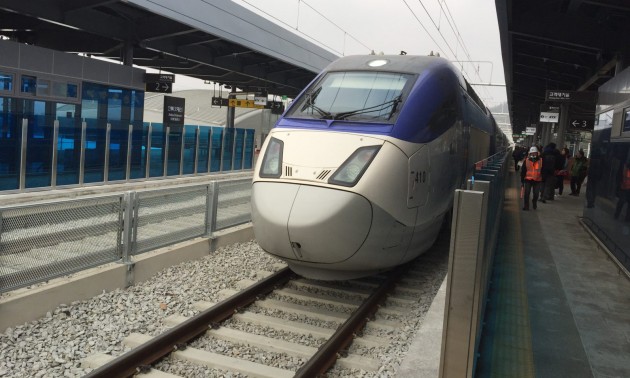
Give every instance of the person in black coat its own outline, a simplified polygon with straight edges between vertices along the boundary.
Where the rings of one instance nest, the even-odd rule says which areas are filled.
[[[554,201],[554,194],[556,186],[556,178],[557,172],[561,170],[564,166],[564,158],[557,148],[555,143],[551,142],[544,148],[542,156],[542,171],[544,187],[542,198],[542,202],[546,204],[546,200]]]

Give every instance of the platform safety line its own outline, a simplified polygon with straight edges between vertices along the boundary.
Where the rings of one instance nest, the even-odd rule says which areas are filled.
[[[530,320],[525,277],[522,227],[521,222],[521,213],[520,184],[515,187],[511,186],[507,191],[506,197],[509,201],[506,207],[511,232],[507,233],[504,240],[510,241],[503,248],[503,260],[502,265],[503,275],[497,285],[497,314],[495,336],[493,340],[492,352],[491,377],[522,377],[533,378],[535,375]],[[513,248],[508,247],[513,243]]]

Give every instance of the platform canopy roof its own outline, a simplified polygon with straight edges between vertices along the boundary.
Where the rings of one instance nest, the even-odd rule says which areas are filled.
[[[595,91],[613,76],[616,70],[625,69],[630,63],[630,2],[626,0],[496,0],[497,11],[511,120],[514,135],[522,133],[526,127],[539,121],[540,104],[545,103],[546,90]],[[594,107],[572,103],[571,113],[594,117]]]
[[[232,86],[245,91],[267,90],[270,94],[295,96],[330,62],[337,58],[335,54],[277,25],[229,0],[1,0],[0,5],[0,35],[16,41],[61,51],[81,53],[130,63],[130,56],[134,65],[153,68]]]

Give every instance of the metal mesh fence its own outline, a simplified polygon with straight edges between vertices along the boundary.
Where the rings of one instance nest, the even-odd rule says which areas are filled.
[[[122,221],[122,195],[78,199],[48,204],[31,205],[0,208],[0,292],[11,290],[116,260],[120,258]]]
[[[129,262],[129,256],[209,234],[215,231],[251,221],[250,207],[251,179],[231,181],[212,182],[206,185],[194,185],[174,188],[129,192],[125,194],[68,200],[55,203],[26,205],[0,208],[0,293],[114,261]]]
[[[136,254],[204,235],[206,231],[206,214],[208,185],[183,188],[167,189],[156,191],[138,192],[136,227],[136,243],[132,253]]]
[[[252,183],[251,179],[246,179],[242,180],[226,181],[219,182],[219,195],[217,212],[216,227],[214,230],[221,230],[230,227],[246,223],[251,221],[251,191]]]

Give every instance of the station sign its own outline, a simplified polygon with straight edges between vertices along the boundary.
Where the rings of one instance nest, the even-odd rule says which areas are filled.
[[[254,97],[254,101],[255,105],[259,105],[266,106],[268,101],[268,94],[265,92],[259,92],[261,93],[256,93]]]
[[[268,104],[272,114],[276,114],[279,115],[283,113],[285,109],[284,105],[282,102],[278,101],[273,101]]]
[[[175,81],[175,74],[155,74],[145,73],[145,91],[147,92],[168,93],[172,93],[172,85]]]
[[[163,122],[165,127],[178,128],[183,128],[185,115],[185,99],[180,97],[164,96],[163,118]]]
[[[542,122],[557,123],[559,120],[559,113],[553,112],[541,112],[539,121]]]
[[[212,97],[212,101],[211,103],[212,107],[217,107],[228,106],[229,104],[228,98],[216,97]]]
[[[284,104],[279,101],[267,101],[265,105],[260,105],[256,104],[256,100],[242,99],[228,99],[228,106],[233,107],[249,108],[264,109],[271,109],[271,114],[281,114],[284,110]]]
[[[525,135],[534,135],[536,132],[536,127],[526,127]]]
[[[545,97],[546,101],[557,102],[578,102],[595,103],[597,98],[597,92],[589,91],[580,91],[558,90],[547,90]]]
[[[569,122],[569,129],[571,129],[577,131],[592,131],[594,128],[594,119],[570,119]]]
[[[243,99],[229,99],[228,104],[229,107],[254,108],[263,109],[266,107],[263,105],[256,105],[255,100]]]

